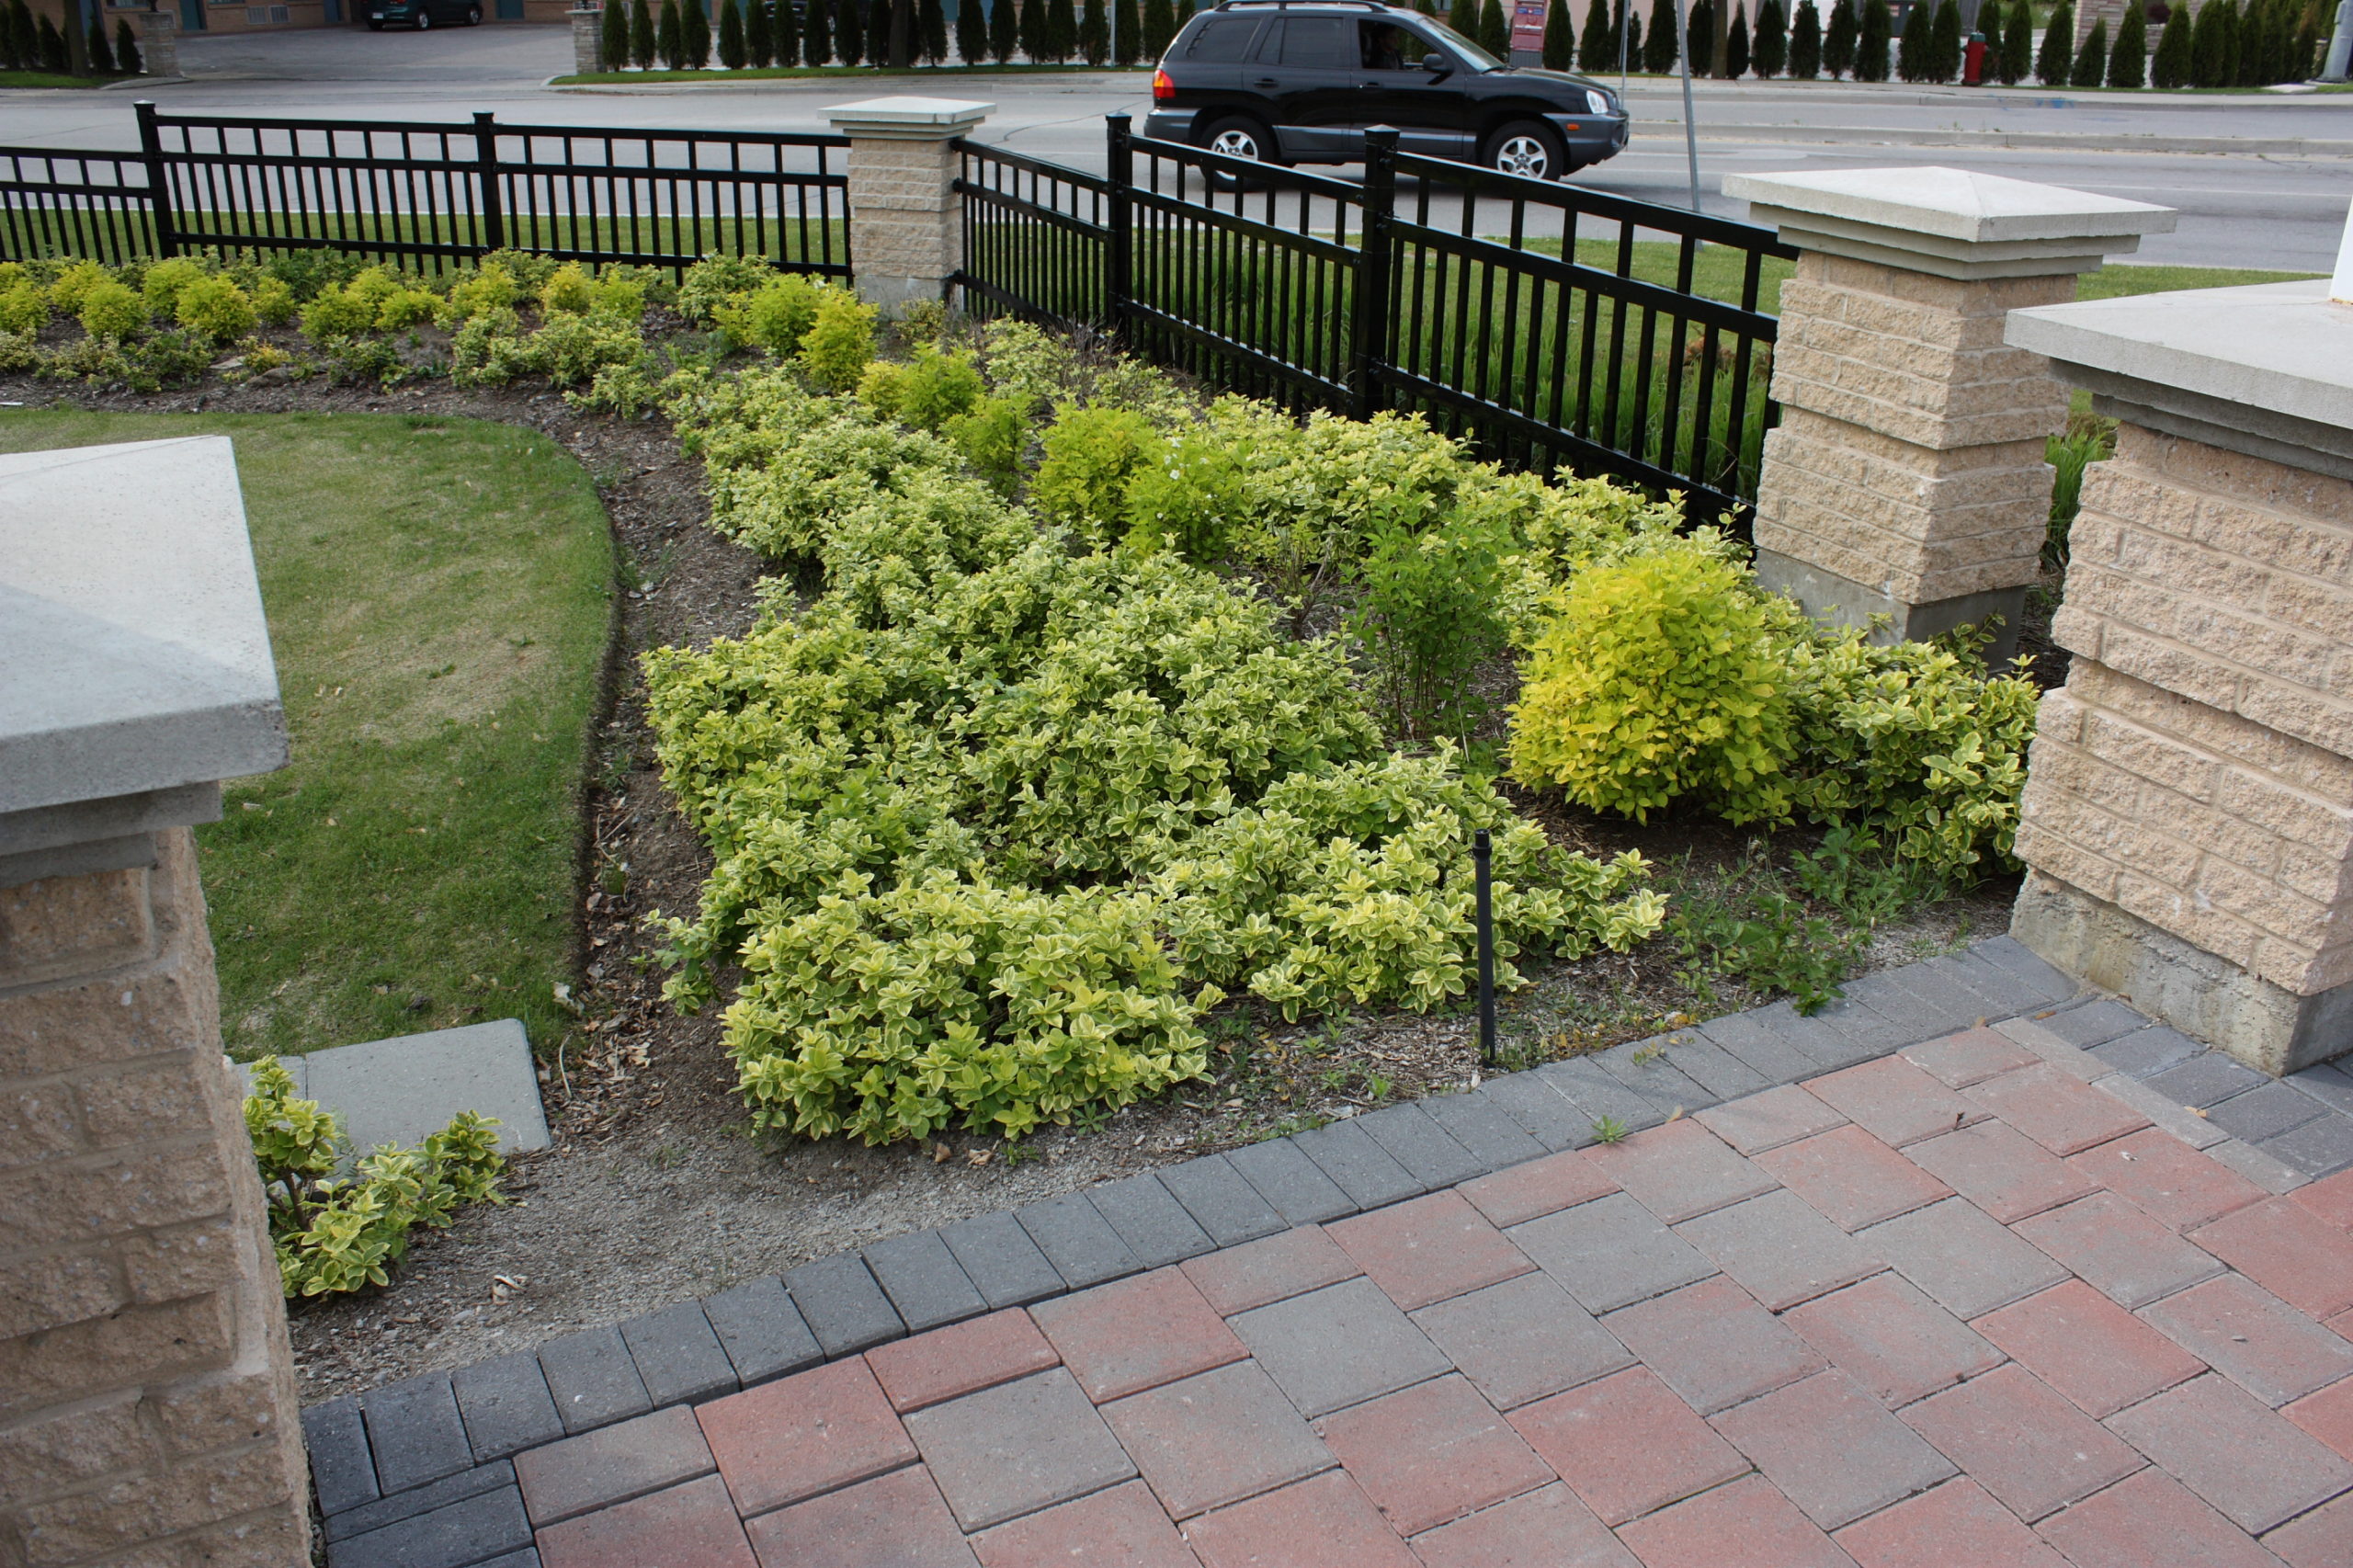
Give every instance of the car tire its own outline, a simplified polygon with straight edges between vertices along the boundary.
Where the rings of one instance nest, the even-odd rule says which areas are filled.
[[[1280,163],[1275,136],[1262,122],[1244,117],[1230,117],[1211,122],[1201,134],[1200,145],[1206,150],[1268,164]],[[1204,170],[1204,178],[1213,190],[1237,190],[1248,183],[1245,178],[1220,170]]]
[[[428,12],[420,7],[413,24],[413,29],[421,32],[429,30],[432,25]]]
[[[465,17],[465,25],[469,27],[476,27],[482,24],[484,16],[479,5],[470,6]]]
[[[367,23],[368,30],[378,32],[384,30],[384,24],[379,20],[371,20]]]
[[[1510,123],[1490,134],[1482,146],[1481,165],[1497,172],[1540,179],[1565,178],[1572,167],[1564,140],[1553,127],[1535,119]]]

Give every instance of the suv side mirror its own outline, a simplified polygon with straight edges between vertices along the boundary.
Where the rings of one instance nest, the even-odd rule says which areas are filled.
[[[1441,75],[1450,74],[1452,67],[1446,55],[1433,51],[1424,54],[1421,62],[1421,67],[1427,72]]]

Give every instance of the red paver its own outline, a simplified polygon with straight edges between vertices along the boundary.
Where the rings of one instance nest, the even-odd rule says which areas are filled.
[[[2353,1168],[2329,1177],[2304,1185],[2287,1196],[2327,1222],[2353,1233]]]
[[[2353,1341],[2353,1310],[2329,1318],[2326,1323],[2326,1326],[2348,1341]]]
[[[1958,1089],[2009,1071],[2033,1065],[2041,1060],[1995,1028],[1977,1028],[1940,1040],[1907,1048],[1897,1053],[1904,1059],[1928,1073],[1949,1087]]]
[[[1754,1157],[1756,1153],[1824,1132],[1847,1122],[1843,1115],[1796,1085],[1788,1084],[1698,1112],[1695,1119],[1742,1153]]]
[[[2353,1307],[2353,1236],[2290,1199],[2270,1197],[2191,1233],[2190,1239],[2289,1303],[2316,1318],[2326,1318]]]
[[[712,1475],[538,1530],[536,1540],[541,1568],[644,1568],[656,1563],[692,1563],[697,1568],[756,1568],[754,1555],[721,1478]]]
[[[2226,1274],[2143,1310],[2142,1317],[2271,1406],[2279,1406],[2353,1374],[2353,1346],[2243,1277]]]
[[[2341,1456],[2353,1460],[2353,1376],[2285,1406],[2282,1415]]]
[[[2148,1127],[2148,1119],[2118,1098],[2046,1062],[2040,1062],[1990,1078],[1963,1090],[1965,1097],[1984,1107],[2011,1127],[2059,1155],[2069,1155]]]
[[[1012,1309],[896,1341],[867,1352],[865,1358],[895,1409],[904,1413],[1054,1366],[1057,1357],[1027,1312]]]
[[[516,1454],[513,1463],[529,1518],[535,1526],[555,1522],[622,1499],[658,1490],[711,1471],[714,1463],[690,1407],[675,1406],[650,1415]]]
[[[1892,1409],[1998,1366],[2003,1353],[1901,1277],[1888,1272],[1790,1310],[1781,1320]]]
[[[1370,1212],[1329,1226],[1328,1234],[1398,1306],[1408,1312],[1532,1271],[1536,1267],[1461,1194],[1444,1191]]]
[[[1983,1108],[1965,1099],[1923,1070],[1895,1056],[1865,1062],[1808,1082],[1803,1087],[1884,1142],[1898,1148],[1984,1118]]]
[[[1317,1422],[1317,1431],[1397,1532],[1409,1537],[1554,1480],[1554,1473],[1461,1375],[1448,1375],[1348,1409]]]
[[[1524,1163],[1466,1183],[1457,1189],[1496,1226],[1506,1227],[1617,1191],[1617,1185],[1579,1151],[1567,1151]]]
[[[2164,1335],[2080,1280],[2071,1280],[1974,1321],[1973,1327],[2097,1421],[2205,1371],[2206,1365]]]
[[[1620,1142],[1586,1149],[1585,1155],[1655,1216],[1670,1225],[1766,1191],[1776,1186],[1774,1180],[1694,1119],[1682,1119],[1637,1133]]]
[[[1999,1122],[1988,1120],[1920,1142],[1905,1150],[1908,1157],[2005,1225],[2096,1191],[2094,1185],[2038,1144]]]
[[[1105,1405],[1101,1413],[1168,1512],[1178,1520],[1327,1469],[1335,1462],[1329,1451],[1256,1363],[1245,1361]]]
[[[1814,1523],[1828,1531],[1840,1528],[1953,1475],[1953,1466],[1894,1417],[1855,1381],[1834,1368],[1716,1415],[1711,1424],[1738,1449]]]
[[[2014,1230],[2104,1294],[2128,1309],[2136,1309],[2222,1272],[2214,1259],[2112,1192],[2096,1192],[2088,1197],[2019,1221]]]
[[[1602,1323],[1658,1377],[1705,1415],[1809,1375],[1825,1365],[1821,1357],[1731,1281],[1716,1278],[1610,1313]]]
[[[1747,1477],[1622,1527],[1619,1534],[1647,1568],[1849,1568],[1850,1559],[1772,1486],[1757,1477]]]
[[[2122,1196],[2160,1222],[2177,1231],[2190,1230],[2269,1196],[2264,1189],[2209,1155],[2153,1127],[2069,1157],[2067,1164],[2081,1175]]]
[[[1749,1463],[1648,1370],[1637,1368],[1511,1413],[1510,1423],[1605,1523],[1616,1525],[1747,1472]]]
[[[926,1471],[918,1464],[753,1519],[746,1528],[762,1568],[971,1568],[976,1561]],[[655,1562],[701,1565],[695,1557],[650,1558],[637,1568],[649,1568]]]
[[[1964,1477],[1952,1480],[1836,1532],[1834,1540],[1863,1568],[2066,1568],[2063,1560],[1980,1486]]]
[[[2143,1457],[2018,1367],[2007,1365],[1904,1409],[1901,1417],[2019,1517],[2030,1523],[2143,1467]]]
[[[1411,1544],[1426,1568],[1640,1568],[1636,1559],[1563,1484],[1555,1483],[1500,1504],[1415,1538]]]
[[[971,1539],[983,1568],[1198,1568],[1198,1561],[1146,1485],[1140,1482],[1130,1482],[990,1529]],[[903,1568],[930,1568],[925,1560],[910,1559]]]
[[[2158,1470],[2147,1469],[2042,1522],[2039,1530],[2078,1568],[2278,1568],[2270,1554],[2179,1483]]]
[[[1412,1554],[1347,1475],[1333,1471],[1193,1520],[1187,1532],[1205,1568],[1418,1568]]]
[[[1309,1225],[1188,1260],[1179,1267],[1220,1314],[1228,1316],[1357,1276],[1359,1267],[1317,1226]]]
[[[696,1414],[730,1493],[747,1517],[909,1462],[917,1452],[865,1360],[853,1358],[701,1405]]]
[[[2353,1486],[2353,1465],[2225,1379],[2210,1374],[2154,1397],[2109,1420],[2109,1426],[2241,1528],[2258,1534]]]
[[[1951,1196],[1951,1189],[1875,1136],[1852,1124],[1756,1155],[1755,1162],[1831,1221],[1850,1232]]]
[[[1414,1321],[1497,1409],[1509,1409],[1630,1366],[1632,1356],[1577,1302],[1549,1278],[1540,1274],[1521,1277],[1415,1312]]]
[[[1171,1267],[1035,1305],[1030,1311],[1040,1329],[1092,1401],[1099,1403],[1245,1358],[1247,1350],[1197,1288],[1180,1270]]]
[[[2264,1545],[2292,1568],[2353,1568],[2353,1494],[2348,1494],[2275,1530],[2264,1540]]]

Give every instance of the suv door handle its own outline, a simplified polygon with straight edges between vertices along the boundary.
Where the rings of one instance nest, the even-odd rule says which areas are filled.
[[[1251,85],[1257,88],[1278,88],[1280,85],[1279,80],[1271,78],[1262,78],[1252,81]]]

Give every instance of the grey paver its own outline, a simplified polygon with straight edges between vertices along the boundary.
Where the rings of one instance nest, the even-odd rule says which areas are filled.
[[[2141,1079],[2179,1064],[2198,1054],[2205,1047],[2169,1027],[2154,1026],[2128,1032],[2091,1048],[2092,1053],[2109,1067]]]
[[[714,1459],[693,1410],[676,1405],[563,1440],[520,1457],[514,1466],[528,1514],[536,1527],[543,1527],[686,1482],[714,1471]]]
[[[1425,1192],[1428,1185],[1419,1180],[1350,1121],[1338,1122],[1297,1135],[1290,1142],[1338,1186],[1356,1210],[1372,1209]]]
[[[1865,1000],[1875,1009],[1911,1028],[1924,1030],[1923,1040],[1931,1040],[1974,1027],[1981,1018],[1989,1018],[1984,1000],[1977,991],[1924,963],[1915,963],[1879,972],[1864,979],[1880,983],[1865,987]]]
[[[2006,935],[1981,941],[1969,949],[1971,958],[1985,961],[2037,988],[2049,1002],[2062,1001],[2075,994],[2079,988],[2074,980],[2054,968],[2014,938]]]
[[[506,1153],[545,1149],[550,1142],[533,1059],[521,1020],[509,1018],[308,1052],[306,1095],[341,1115],[354,1147],[364,1150],[387,1142],[412,1144],[438,1131],[460,1111],[472,1110],[498,1119],[500,1145]]]
[[[1666,1037],[1665,1060],[1721,1104],[1768,1088],[1783,1080],[1771,1078],[1723,1049],[1695,1028],[1679,1029]]]
[[[325,1516],[323,1534],[331,1542],[365,1533],[486,1493],[516,1484],[512,1461],[500,1459],[347,1511]]]
[[[2195,1148],[2204,1149],[2222,1141],[2228,1136],[2201,1117],[2140,1081],[2118,1072],[2097,1080],[2095,1085],[2112,1095],[2164,1130]]]
[[[322,1510],[329,1514],[359,1506],[379,1497],[380,1493],[358,1400],[344,1396],[308,1408],[301,1412],[304,1438]]]
[[[517,1489],[510,1484],[328,1545],[329,1568],[460,1568],[532,1546],[532,1535]]]
[[[1597,1063],[1580,1057],[1538,1068],[1538,1076],[1586,1116],[1588,1132],[1604,1117],[1610,1118],[1631,1132],[1661,1123],[1670,1107],[1662,1109],[1629,1087]]]
[[[966,1275],[937,1230],[901,1235],[867,1247],[863,1254],[872,1275],[884,1290],[910,1334],[977,1316],[988,1310],[986,1302]]]
[[[1294,1226],[1342,1217],[1357,1211],[1358,1204],[1289,1138],[1279,1138],[1229,1151],[1226,1156],[1234,1169]]]
[[[1155,1175],[1148,1173],[1089,1189],[1085,1196],[1146,1267],[1159,1267],[1211,1251],[1217,1244]]]
[[[732,1288],[702,1301],[705,1314],[734,1369],[741,1385],[747,1388],[821,1362],[824,1355],[778,1277],[770,1276]]]
[[[540,1346],[538,1356],[559,1415],[569,1434],[585,1431],[649,1411],[653,1404],[618,1328],[607,1327],[567,1335]]]
[[[1894,1047],[1864,1045],[1848,1033],[1835,1028],[1820,1015],[1799,1016],[1793,1004],[1784,999],[1746,1015],[1759,1025],[1817,1060],[1819,1072],[1834,1071],[1884,1054]]]
[[[528,1547],[510,1553],[506,1553],[480,1563],[474,1568],[542,1568],[541,1560],[535,1548]]]
[[[1969,954],[1938,955],[1917,966],[1953,983],[1978,1000],[1978,1013],[1991,1020],[2039,1009],[2045,1005],[2040,992],[2021,979]]]
[[[2340,1064],[2325,1063],[2288,1075],[2283,1081],[2320,1100],[2341,1116],[2353,1117],[2353,1074],[2348,1074]]]
[[[1679,1109],[1688,1113],[1713,1105],[1717,1097],[1670,1062],[1665,1051],[1665,1036],[1628,1043],[1578,1060],[1591,1062],[1664,1114],[1670,1115]]]
[[[2125,1004],[2111,999],[2102,998],[2053,1013],[2051,1017],[2035,1019],[2039,1025],[2067,1042],[2087,1050],[2149,1026],[2150,1020]]]
[[[1885,1264],[1870,1246],[1855,1240],[1790,1191],[1781,1188],[1676,1225],[1675,1230],[1770,1311],[1779,1312],[1881,1271]]]
[[[2271,1082],[2266,1075],[2246,1067],[2219,1051],[2208,1051],[2182,1064],[2155,1074],[2145,1080],[2153,1087],[2181,1104],[2209,1108],[2224,1099]]]
[[[1834,1065],[1804,1049],[1800,1040],[1758,1020],[1754,1014],[1742,1013],[1710,1020],[1692,1032],[1698,1033],[1774,1084],[1791,1083],[1828,1071]]]
[[[942,1229],[942,1236],[965,1273],[993,1310],[1022,1305],[1061,1293],[1070,1288],[1011,1213],[1000,1211],[966,1220]]]
[[[563,1428],[536,1355],[525,1350],[457,1369],[452,1378],[455,1394],[476,1461],[487,1461],[563,1437]]]
[[[2211,1105],[2208,1119],[2234,1137],[2260,1144],[2327,1112],[2325,1105],[2282,1083],[2273,1081]]]
[[[786,1288],[828,1358],[847,1355],[904,1336],[904,1325],[861,1257],[855,1255],[835,1255],[787,1271],[783,1277]]]
[[[1449,1369],[1446,1357],[1370,1280],[1358,1278],[1235,1315],[1229,1324],[1300,1412],[1313,1417],[1403,1388]]]
[[[1557,1091],[1537,1071],[1530,1070],[1486,1081],[1478,1093],[1552,1153],[1594,1143],[1591,1117]]]
[[[620,1328],[652,1403],[656,1407],[699,1401],[737,1390],[740,1382],[699,1301],[679,1302],[622,1324]]]
[[[2006,1020],[1995,1026],[1995,1030],[2057,1068],[2088,1084],[2113,1074],[2106,1063],[2085,1050],[2064,1041],[2036,1021],[2022,1018]]]
[[[1162,1184],[1219,1247],[1236,1245],[1289,1228],[1286,1219],[1221,1154],[1188,1161],[1156,1173]]]
[[[1427,1114],[1489,1172],[1499,1170],[1545,1154],[1550,1150],[1508,1115],[1483,1087],[1468,1093],[1431,1096],[1419,1103]]]
[[[1966,1321],[2068,1278],[2065,1268],[1958,1196],[1925,1207],[1859,1232],[1859,1240],[1890,1262],[1905,1278],[1949,1312]]]
[[[1421,1309],[1410,1315],[1497,1409],[1508,1409],[1597,1379],[1631,1364],[1631,1355],[1549,1276],[1540,1272],[1522,1276]]]
[[[2259,1150],[2313,1178],[2329,1176],[2353,1164],[2353,1120],[2334,1113],[2307,1122],[2288,1132],[2265,1141]]]
[[[1060,1275],[1075,1290],[1137,1271],[1142,1267],[1132,1252],[1082,1194],[1064,1194],[1025,1206],[1014,1213]]]
[[[448,1372],[411,1378],[367,1392],[360,1400],[379,1485],[387,1495],[471,1468],[474,1461]]]
[[[1846,984],[1846,994],[1823,1006],[1813,1017],[1847,1038],[1867,1057],[1881,1055],[1936,1037],[1941,1030],[1938,1027],[1924,1024],[1916,1015],[1925,1015],[1928,1009],[1906,994],[1888,994],[1891,989],[1865,985],[1876,977],[1866,975]],[[1881,1011],[1874,1000],[1898,1011],[1898,1017]]]
[[[1714,1265],[1627,1194],[1614,1193],[1512,1228],[1507,1233],[1516,1244],[1590,1312],[1603,1312],[1700,1279],[1716,1272]]]
[[[2311,1178],[2307,1172],[2258,1147],[2228,1137],[2206,1151],[2215,1159],[2274,1194],[2285,1194],[2307,1183]]]
[[[1429,1190],[1488,1174],[1494,1167],[1483,1162],[1449,1135],[1418,1103],[1409,1102],[1355,1119],[1353,1123]]]
[[[1135,1466],[1065,1368],[1057,1368],[916,1412],[905,1418],[905,1426],[960,1526],[970,1532],[1093,1491],[1136,1474]]]

